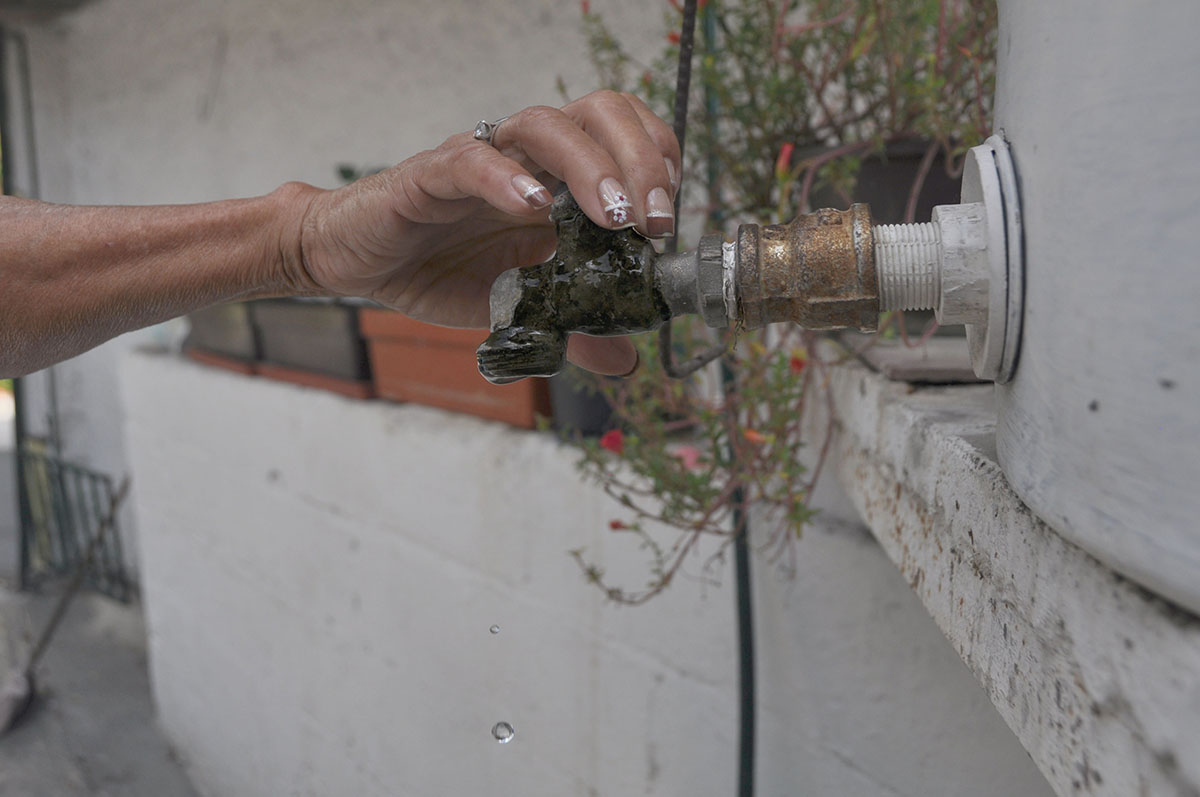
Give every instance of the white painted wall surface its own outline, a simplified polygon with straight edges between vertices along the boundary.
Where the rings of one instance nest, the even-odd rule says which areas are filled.
[[[562,104],[555,82],[560,75],[575,97],[595,88],[594,70],[583,56],[579,3],[560,0],[440,0],[431,3],[412,0],[96,0],[77,12],[21,29],[29,37],[42,199],[81,204],[183,203],[262,194],[291,179],[336,186],[335,163],[384,166],[436,145],[451,134],[532,104]],[[61,439],[67,457],[119,477],[128,469],[122,434],[126,414],[117,397],[116,366],[122,353],[140,344],[173,338],[178,330],[160,328],[128,334],[57,367]],[[606,14],[625,41],[658,49],[663,39],[661,6],[636,0],[595,0],[593,8]],[[47,400],[35,401],[30,413],[35,432],[46,432]],[[126,513],[127,550],[135,550],[132,515]],[[44,377],[30,378],[30,394],[40,395]]]
[[[128,444],[134,471],[154,688],[163,724],[207,795],[293,794],[700,795],[733,794],[736,762],[736,671],[732,581],[708,588],[686,577],[644,608],[616,608],[585,583],[566,551],[587,545],[612,572],[629,572],[642,558],[606,527],[617,506],[577,479],[572,454],[550,437],[421,407],[365,402],[212,370],[163,355],[133,354],[123,362],[122,382],[129,409]],[[760,689],[759,795],[1037,795],[1047,786],[904,581],[863,528],[839,519],[835,509],[799,543],[799,575],[790,583],[758,564],[757,601]],[[488,735],[499,719],[517,727],[516,740],[502,747]]]

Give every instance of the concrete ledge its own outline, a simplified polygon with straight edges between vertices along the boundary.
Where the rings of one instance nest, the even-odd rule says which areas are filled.
[[[837,369],[833,386],[840,427],[837,449],[839,478],[862,516],[1058,794],[1200,794],[1200,621],[1118,575],[1033,516],[1010,489],[994,457],[995,416],[990,385],[919,389],[888,381],[856,364]]]

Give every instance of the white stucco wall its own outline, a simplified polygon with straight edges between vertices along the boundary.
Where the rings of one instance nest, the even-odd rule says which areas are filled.
[[[289,179],[336,186],[335,163],[383,166],[440,143],[448,135],[531,104],[562,104],[555,83],[560,75],[575,97],[595,88],[594,70],[584,58],[578,3],[558,0],[438,0],[350,0],[334,3],[317,0],[96,0],[79,11],[47,23],[20,27],[29,39],[42,198],[55,202],[130,204],[194,202],[266,193]],[[122,352],[142,343],[172,338],[179,330],[162,328],[131,333],[57,367],[61,439],[66,456],[119,477],[128,469],[122,434],[126,413],[117,398],[116,365]],[[626,41],[658,47],[662,36],[662,8],[635,0],[595,0],[593,8],[606,14]],[[30,378],[34,432],[45,432],[44,375]],[[133,517],[126,513],[127,548],[134,550]]]
[[[202,790],[211,795],[346,794],[661,795],[734,793],[736,752],[736,649],[731,575],[715,588],[685,577],[646,607],[615,608],[585,583],[567,551],[587,545],[611,572],[628,572],[643,560],[626,537],[608,532],[607,520],[621,515],[615,504],[578,480],[570,453],[552,437],[420,407],[365,402],[212,370],[164,355],[133,354],[123,364],[129,449],[135,474],[153,681],[162,721]],[[1046,785],[904,581],[863,528],[838,518],[836,494],[822,501],[832,511],[799,542],[799,573],[792,582],[757,563],[756,602],[760,687],[759,795],[1047,794]],[[514,743],[498,746],[488,732],[501,719],[517,727]]]

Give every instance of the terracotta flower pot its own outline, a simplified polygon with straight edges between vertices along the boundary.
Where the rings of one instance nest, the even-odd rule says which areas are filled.
[[[366,337],[376,393],[381,397],[426,405],[500,421],[524,428],[535,428],[538,417],[551,414],[545,379],[528,379],[501,387],[488,383],[477,371],[475,351],[487,334],[484,330],[451,329],[418,322],[393,311],[363,307],[360,311],[360,327]]]

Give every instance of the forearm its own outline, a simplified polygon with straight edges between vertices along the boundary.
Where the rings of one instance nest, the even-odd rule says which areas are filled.
[[[291,184],[263,197],[193,205],[134,207],[75,207],[0,196],[0,376],[22,375],[84,351],[118,334],[159,322],[221,301],[258,296],[293,295],[308,290],[298,263],[299,228],[312,188]]]

